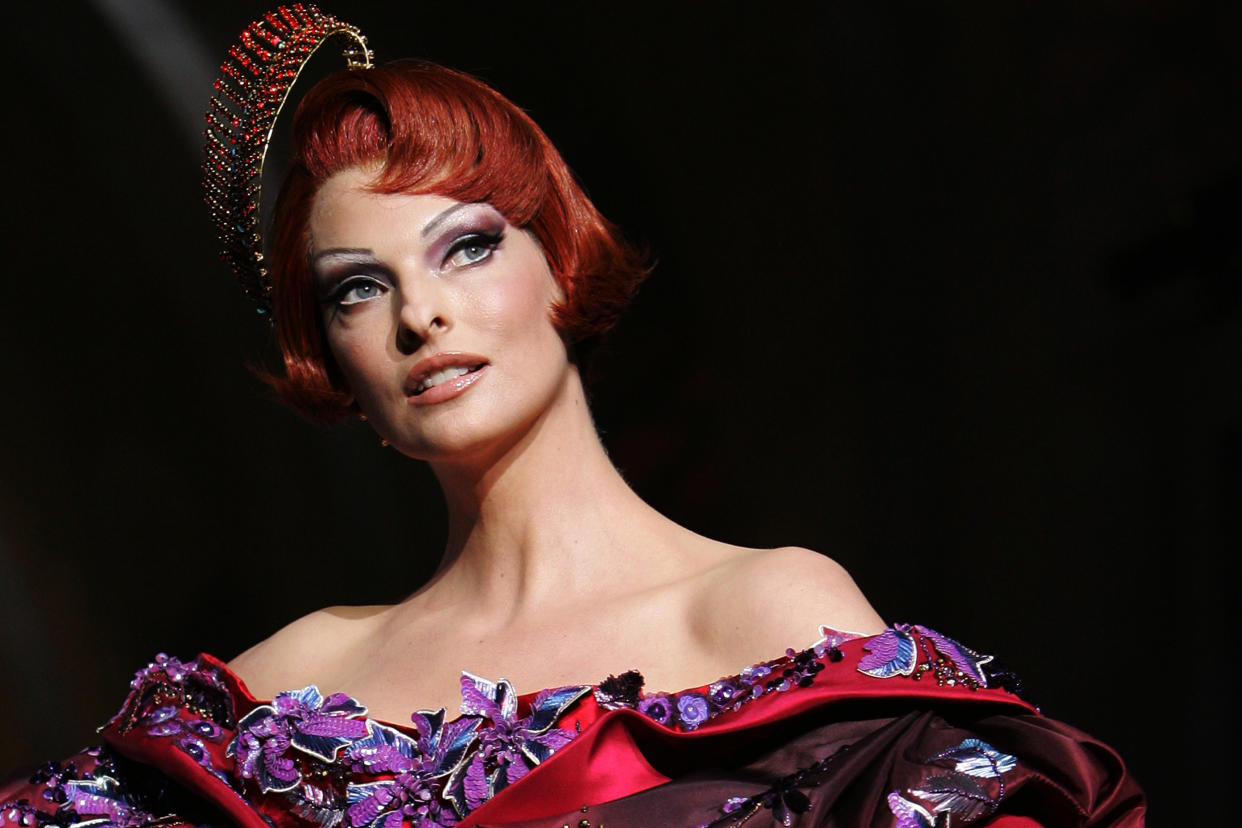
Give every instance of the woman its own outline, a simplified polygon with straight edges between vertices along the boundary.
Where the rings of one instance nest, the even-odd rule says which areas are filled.
[[[239,657],[233,665],[260,694],[309,683],[342,688],[403,719],[411,697],[454,709],[462,663],[485,675],[504,675],[519,688],[549,687],[640,665],[652,687],[690,687],[795,644],[809,645],[819,624],[876,633],[885,626],[843,571],[824,556],[800,549],[744,550],[697,536],[654,512],[631,491],[606,456],[591,419],[573,348],[612,324],[644,273],[641,263],[587,200],[544,135],[514,106],[469,78],[430,65],[401,64],[337,78],[316,88],[304,103],[296,129],[300,152],[276,218],[275,313],[290,377],[277,383],[292,402],[319,418],[359,411],[393,449],[430,464],[445,493],[451,531],[441,566],[432,581],[396,607],[324,611],[303,619]],[[796,609],[762,625],[767,598],[750,587],[775,572],[797,588],[789,595]]]
[[[988,659],[925,627],[885,626],[840,567],[808,549],[742,549],[697,536],[646,507],[611,465],[594,430],[580,373],[580,354],[613,324],[645,274],[642,261],[590,204],[545,136],[519,109],[477,81],[432,64],[400,63],[334,75],[307,94],[294,123],[295,160],[275,212],[270,295],[286,371],[272,383],[295,408],[320,421],[362,415],[391,448],[430,464],[443,490],[451,528],[441,564],[431,581],[394,606],[328,609],[303,618],[229,662],[160,658],[138,673],[125,704],[105,730],[106,751],[42,770],[23,788],[0,795],[2,824],[95,822],[126,828],[162,821],[334,826],[636,824],[850,824],[1140,824],[1142,799],[1111,751],[1072,729],[1038,717]]]

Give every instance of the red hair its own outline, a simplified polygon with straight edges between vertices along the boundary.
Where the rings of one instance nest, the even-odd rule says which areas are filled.
[[[373,188],[378,193],[433,193],[465,202],[488,202],[513,225],[534,233],[565,298],[552,309],[552,321],[567,343],[578,343],[603,333],[614,325],[648,271],[644,259],[593,206],[548,138],[524,112],[482,82],[454,70],[421,61],[400,61],[382,66],[337,73],[313,87],[300,104],[293,121],[294,158],[274,212],[271,254],[274,319],[286,374],[268,379],[285,402],[313,420],[329,423],[351,413],[350,397],[328,351],[320,311],[310,279],[308,223],[312,201],[321,184],[335,173],[363,164],[379,164]]]

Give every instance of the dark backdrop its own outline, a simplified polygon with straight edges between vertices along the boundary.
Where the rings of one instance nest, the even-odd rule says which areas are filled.
[[[1169,3],[916,4],[897,10],[863,2],[665,10],[356,3],[331,10],[364,27],[380,58],[422,55],[480,75],[531,112],[560,147],[602,209],[658,255],[659,265],[617,333],[594,394],[597,419],[614,458],[637,490],[665,514],[709,536],[745,545],[809,545],[842,561],[888,620],[918,620],[1006,658],[1046,710],[1114,742],[1150,791],[1157,823],[1215,824],[1238,729],[1219,672],[1232,662],[1242,456],[1242,320],[1240,19],[1236,8]],[[244,365],[267,358],[267,334],[218,260],[199,192],[194,115],[204,106],[213,65],[261,4],[219,1],[172,10],[150,0],[26,5],[10,16],[5,95],[8,193],[0,457],[0,766],[73,750],[119,704],[128,675],[156,652],[233,654],[296,616],[327,604],[395,601],[418,585],[443,541],[439,496],[425,470],[387,450],[363,427],[318,431],[273,404]],[[783,584],[761,584],[779,608]]]

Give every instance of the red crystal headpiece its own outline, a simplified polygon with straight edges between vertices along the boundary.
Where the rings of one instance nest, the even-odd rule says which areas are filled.
[[[277,8],[243,30],[238,43],[231,47],[215,84],[207,119],[203,180],[223,259],[230,263],[248,297],[258,305],[261,312],[271,311],[271,286],[264,258],[260,219],[260,206],[263,166],[275,122],[299,73],[319,47],[335,36],[347,40],[344,56],[350,68],[370,68],[373,55],[360,31],[311,5],[296,4]]]

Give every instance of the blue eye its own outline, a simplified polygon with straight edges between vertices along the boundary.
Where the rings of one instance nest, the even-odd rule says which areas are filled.
[[[455,241],[445,256],[444,265],[455,267],[469,266],[488,259],[501,243],[502,234],[472,233]]]
[[[334,292],[330,300],[339,306],[350,306],[376,299],[386,291],[386,287],[376,280],[366,277],[354,277],[340,284]]]

